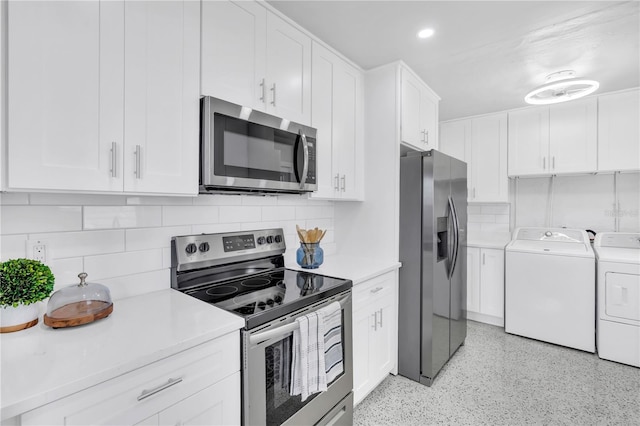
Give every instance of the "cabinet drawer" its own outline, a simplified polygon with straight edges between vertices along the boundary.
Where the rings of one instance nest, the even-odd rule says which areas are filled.
[[[391,292],[393,292],[393,286],[395,279],[394,272],[389,272],[373,278],[363,283],[356,285],[353,289],[354,310],[355,310],[375,299],[382,296],[387,297],[391,297]]]
[[[234,332],[210,342],[205,343],[130,372],[24,414],[21,419],[23,425],[37,424],[60,425],[117,424],[121,425],[137,423],[240,370],[240,351],[239,332]]]

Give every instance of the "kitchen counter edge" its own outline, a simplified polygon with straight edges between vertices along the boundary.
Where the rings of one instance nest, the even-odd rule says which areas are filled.
[[[168,289],[114,301],[114,311],[109,317],[86,325],[64,329],[53,329],[44,325],[41,317],[38,324],[30,329],[0,335],[1,367],[2,373],[1,384],[0,421],[5,421],[31,410],[78,392],[235,331],[244,326],[244,319],[172,289]]]

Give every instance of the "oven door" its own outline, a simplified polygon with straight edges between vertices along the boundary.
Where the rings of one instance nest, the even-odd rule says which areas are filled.
[[[243,331],[243,414],[243,425],[265,425],[298,424],[313,425],[326,420],[328,414],[349,396],[353,388],[352,369],[352,333],[351,310],[351,291],[349,290],[295,312],[285,318],[281,318],[251,331]],[[343,373],[329,384],[326,391],[312,395],[303,403],[300,396],[290,396],[292,334],[296,318],[323,307],[334,301],[339,301],[342,308]],[[352,424],[352,404],[348,406],[338,408],[333,424]]]
[[[202,109],[203,129],[202,152],[203,160],[201,182],[205,188],[217,188],[293,192],[306,192],[316,190],[316,134],[315,129],[252,110],[246,114],[241,107],[210,97],[203,98]]]

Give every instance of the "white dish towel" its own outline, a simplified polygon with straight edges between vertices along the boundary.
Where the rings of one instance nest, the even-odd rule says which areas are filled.
[[[326,307],[306,315],[297,318],[298,328],[293,333],[291,396],[300,395],[303,402],[312,394],[326,390],[328,384],[343,371],[341,333],[342,324],[341,313],[341,305],[337,302],[333,302]]]

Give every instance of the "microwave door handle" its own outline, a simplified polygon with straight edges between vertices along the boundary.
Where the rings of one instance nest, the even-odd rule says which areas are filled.
[[[309,162],[309,157],[308,144],[305,133],[300,132],[300,134],[303,146],[303,169],[302,174],[300,180],[300,189],[304,189],[306,182],[308,174]]]

